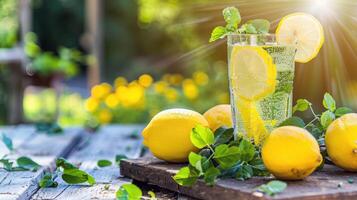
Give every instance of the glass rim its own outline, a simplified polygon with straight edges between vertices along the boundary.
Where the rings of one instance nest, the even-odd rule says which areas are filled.
[[[274,33],[263,33],[255,34],[239,33],[228,33],[225,35],[230,36],[271,36],[276,37],[276,34]]]

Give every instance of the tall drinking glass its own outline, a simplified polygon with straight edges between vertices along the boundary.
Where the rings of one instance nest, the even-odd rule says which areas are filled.
[[[233,34],[228,36],[228,55],[229,77],[230,92],[234,126],[236,136],[241,135],[253,140],[256,145],[261,144],[273,128],[292,115],[292,94],[294,75],[294,60],[296,49],[294,46],[285,45],[277,43],[274,34]]]

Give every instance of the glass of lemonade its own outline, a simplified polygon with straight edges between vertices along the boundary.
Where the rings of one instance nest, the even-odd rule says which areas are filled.
[[[293,86],[296,48],[291,45],[284,45],[277,43],[274,34],[232,34],[228,36],[228,51],[229,83],[230,87],[231,103],[233,111],[233,119],[235,134],[245,136],[253,140],[256,145],[261,144],[272,129],[277,125],[292,115],[292,92]]]

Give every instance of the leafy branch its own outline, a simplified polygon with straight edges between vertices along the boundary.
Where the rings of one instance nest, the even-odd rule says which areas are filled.
[[[265,168],[261,159],[260,153],[252,143],[245,139],[239,138],[238,140],[234,140],[233,132],[233,128],[224,128],[222,127],[216,130],[214,135],[209,128],[198,125],[192,129],[190,137],[191,141],[197,148],[201,149],[199,153],[191,152],[188,157],[189,165],[180,169],[173,178],[179,185],[186,186],[192,186],[198,179],[202,179],[207,185],[211,185],[215,184],[217,178],[234,178],[238,180],[243,180],[248,179],[254,176],[265,176],[269,174]]]
[[[221,39],[225,37],[230,34],[236,34],[234,33],[245,34],[265,34],[269,32],[270,27],[270,23],[268,20],[262,19],[256,19],[250,20],[243,24],[239,27],[239,25],[241,22],[241,18],[240,13],[238,9],[234,7],[228,7],[223,10],[223,16],[226,23],[226,26],[218,26],[213,29],[209,42],[213,42],[219,39]]]

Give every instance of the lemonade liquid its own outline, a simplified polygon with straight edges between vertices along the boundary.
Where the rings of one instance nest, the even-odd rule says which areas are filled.
[[[268,133],[277,125],[292,115],[292,95],[294,76],[295,61],[294,60],[296,49],[294,46],[280,45],[275,42],[275,35],[230,35],[228,38],[228,62],[231,63],[231,55],[233,48],[237,45],[242,47],[249,46],[258,46],[265,50],[271,57],[276,67],[276,81],[275,90],[270,94],[263,98],[253,102],[247,106],[247,105],[242,104],[241,99],[237,93],[238,88],[245,86],[237,85],[234,81],[239,77],[234,77],[232,66],[228,64],[229,68],[229,79],[231,102],[233,113],[233,122],[236,136],[241,134],[245,136],[255,134],[262,134],[260,133],[253,133],[261,131],[261,126],[265,127],[264,131]],[[261,144],[262,140],[257,142]]]

